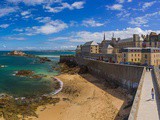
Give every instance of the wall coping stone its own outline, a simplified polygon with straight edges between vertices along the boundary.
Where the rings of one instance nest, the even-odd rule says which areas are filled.
[[[137,114],[138,111],[140,98],[143,84],[144,80],[144,78],[146,71],[144,67],[143,71],[139,84],[138,88],[137,89],[137,90],[133,103],[130,113],[128,120],[136,120]]]

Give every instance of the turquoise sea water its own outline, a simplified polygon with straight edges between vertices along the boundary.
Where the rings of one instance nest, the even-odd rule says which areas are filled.
[[[38,52],[28,51],[24,52],[28,54],[32,54],[36,55],[50,58],[52,61],[53,62],[44,63],[40,63],[36,62],[35,58],[20,57],[10,56],[6,56],[6,52],[7,53],[9,52],[0,51],[0,65],[4,65],[8,67],[2,68],[0,68],[0,93],[6,93],[15,96],[15,97],[22,96],[42,95],[43,94],[52,92],[54,89],[54,83],[51,78],[52,77],[58,74],[58,72],[51,69],[52,66],[56,66],[58,65],[59,57],[60,55],[65,54],[74,54],[74,52]],[[15,72],[19,70],[31,70],[35,72],[37,74],[43,74],[48,76],[42,79],[36,79],[25,77],[20,77],[14,76]]]

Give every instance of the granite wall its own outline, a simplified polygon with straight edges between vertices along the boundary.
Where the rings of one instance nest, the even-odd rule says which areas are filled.
[[[95,76],[97,76],[111,82],[113,82],[117,84],[121,85],[121,86],[131,90],[136,89],[137,89],[140,79],[141,79],[144,68],[144,67],[135,66],[129,65],[124,65],[108,63],[101,61],[86,59],[80,58],[80,57],[76,59],[78,65],[82,66],[86,66],[88,68],[88,72]]]
[[[160,69],[158,67],[154,67],[153,72],[152,70],[153,73],[155,82],[156,82],[159,95],[160,96]],[[159,98],[160,98],[160,97],[159,97]]]

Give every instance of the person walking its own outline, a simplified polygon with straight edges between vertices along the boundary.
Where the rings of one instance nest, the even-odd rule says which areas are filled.
[[[152,100],[154,100],[154,89],[152,87],[151,92]]]
[[[148,67],[149,71],[149,73],[151,69],[150,66]]]
[[[148,66],[146,66],[146,71],[148,71]]]

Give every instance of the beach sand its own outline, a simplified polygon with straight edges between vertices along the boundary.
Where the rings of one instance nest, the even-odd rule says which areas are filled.
[[[27,119],[34,120],[108,120],[121,119],[125,117],[129,114],[130,108],[124,109],[122,108],[127,105],[128,99],[129,101],[128,95],[125,90],[119,87],[117,88],[112,88],[100,79],[98,79],[89,74],[79,75],[78,74],[74,75],[64,74],[60,74],[62,75],[56,76],[56,77],[63,81],[64,85],[63,90],[53,97],[57,98],[61,98],[60,102],[55,105],[56,106],[52,105],[42,106],[38,108],[37,113],[39,117],[37,118],[29,118]]]

